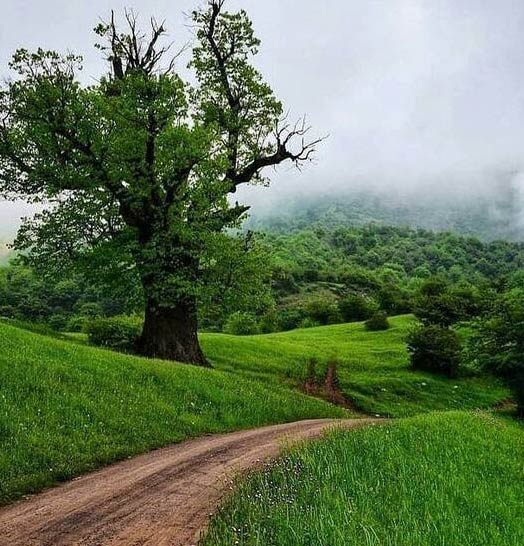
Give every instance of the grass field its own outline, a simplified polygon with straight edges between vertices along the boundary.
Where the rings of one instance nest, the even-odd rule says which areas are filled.
[[[329,358],[336,357],[340,363],[339,372],[341,389],[363,412],[385,416],[402,417],[435,410],[463,410],[489,407],[508,396],[506,389],[496,383],[492,378],[468,377],[453,380],[421,372],[414,372],[409,369],[405,339],[414,322],[411,316],[401,316],[390,319],[392,328],[384,332],[367,332],[362,323],[344,324],[259,336],[236,337],[219,334],[205,334],[201,336],[204,349],[216,367],[230,372],[262,378],[266,381],[283,380],[295,385],[300,384],[305,379],[308,358],[314,356],[322,363],[318,371],[319,377]]]
[[[408,370],[404,338],[412,323],[409,317],[392,318],[393,327],[387,332],[367,333],[362,324],[340,325],[261,336],[243,337],[202,334],[202,343],[216,370],[210,370],[135,357],[89,347],[76,338],[70,340],[54,338],[0,323],[0,504],[113,461],[193,436],[315,417],[343,417],[351,414],[318,399],[303,395],[298,390],[305,376],[307,359],[313,355],[319,358],[319,379],[328,359],[334,355],[340,360],[340,387],[362,410],[383,415],[402,416],[439,409],[463,409],[486,408],[507,396],[507,391],[489,379],[469,377],[453,381]]]
[[[204,546],[316,546],[521,546],[524,542],[524,426],[487,414],[454,412],[430,414],[402,420],[375,428],[348,432],[335,432],[329,438],[292,452],[262,472],[257,473],[243,483],[214,519]]]
[[[36,334],[0,323],[0,503],[8,502],[26,493],[37,491],[59,480],[67,479],[107,463],[193,436],[315,417],[340,417],[349,415],[344,410],[276,384],[265,385],[261,382],[219,371],[207,370],[118,354]]]

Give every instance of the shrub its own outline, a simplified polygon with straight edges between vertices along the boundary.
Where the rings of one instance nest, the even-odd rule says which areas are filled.
[[[373,300],[365,296],[354,294],[346,296],[339,301],[338,308],[342,317],[345,322],[352,322],[366,320],[372,317],[374,313],[378,311],[378,304]]]
[[[306,329],[308,328],[312,328],[320,326],[318,322],[313,319],[309,317],[305,317],[300,324],[300,328]]]
[[[259,328],[260,332],[265,334],[280,331],[281,327],[281,323],[280,318],[274,310],[270,310],[263,315],[260,319],[259,324]]]
[[[66,330],[68,319],[65,315],[56,314],[48,317],[47,323],[51,329],[58,332]]]
[[[137,342],[140,336],[143,322],[141,318],[136,316],[119,316],[110,318],[95,318],[87,321],[85,327],[89,343],[94,345],[122,351],[133,351],[136,347]]]
[[[223,329],[225,333],[235,335],[253,335],[259,333],[259,326],[255,316],[249,313],[243,312],[236,312],[229,316],[224,325]]]
[[[319,296],[307,301],[304,306],[304,312],[307,318],[321,325],[334,324],[341,322],[342,318],[340,314],[335,300]]]
[[[388,319],[387,313],[384,311],[377,311],[372,317],[365,322],[365,326],[366,330],[371,331],[383,331],[389,329],[390,325]]]
[[[14,318],[16,315],[16,310],[14,306],[8,305],[0,305],[0,317],[3,318]]]
[[[292,330],[298,328],[304,319],[304,315],[302,310],[297,308],[287,308],[279,311],[279,320],[281,329],[285,331]]]
[[[86,326],[87,318],[88,317],[75,315],[70,317],[66,325],[66,330],[69,332],[79,333],[84,331]]]
[[[458,335],[452,330],[436,325],[421,326],[411,333],[408,339],[408,350],[410,354],[411,364],[414,369],[427,371],[441,374],[454,378],[457,374],[460,361],[460,341]]]

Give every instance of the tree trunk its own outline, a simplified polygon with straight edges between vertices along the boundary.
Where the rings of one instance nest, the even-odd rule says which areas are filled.
[[[146,304],[144,327],[139,343],[139,350],[144,356],[169,360],[202,366],[209,366],[201,349],[197,334],[197,321],[196,302],[189,300],[173,303],[173,305],[156,305],[149,299]]]

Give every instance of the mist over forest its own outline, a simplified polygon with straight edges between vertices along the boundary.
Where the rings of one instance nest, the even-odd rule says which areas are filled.
[[[456,231],[461,234],[474,236],[486,241],[501,239],[516,241],[524,241],[524,178],[519,174],[502,175],[490,186],[483,186],[472,192],[470,187],[458,186],[441,189],[436,187],[407,189],[403,190],[378,186],[372,187],[357,187],[345,190],[333,191],[329,189],[306,193],[295,191],[282,195],[275,192],[257,193],[251,216],[246,225],[253,230],[274,230],[301,229],[313,224],[331,228],[339,226],[361,226],[370,223],[415,227],[438,231]]]
[[[486,241],[501,239],[519,242],[524,240],[524,174],[517,172],[507,172],[492,175],[491,184],[482,179],[478,184],[448,183],[407,187],[383,184],[358,184],[344,188],[331,186],[320,182],[304,191],[291,179],[291,183],[268,188],[256,186],[245,189],[240,193],[240,198],[253,204],[244,228],[257,231],[299,229],[315,224],[330,228],[341,226],[362,226],[370,223],[416,227],[439,231],[456,231],[461,234],[474,236]],[[12,241],[23,216],[31,217],[36,207],[22,203],[0,203],[0,258],[8,252],[5,244]]]

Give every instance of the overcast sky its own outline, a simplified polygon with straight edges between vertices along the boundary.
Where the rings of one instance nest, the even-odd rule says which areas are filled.
[[[524,171],[524,1],[515,0],[229,0],[229,9],[244,8],[248,11],[263,42],[257,64],[295,117],[306,113],[318,134],[330,133],[330,139],[319,148],[317,162],[300,176],[286,168],[276,177],[270,195],[291,191],[308,192],[314,188],[349,187],[372,183],[387,188],[466,186],[477,192],[494,185],[499,174]],[[106,17],[111,8],[131,7],[143,15],[165,18],[172,37],[182,44],[191,38],[184,15],[200,3],[192,0],[129,0],[125,2],[105,0],[2,0],[0,11],[0,73],[5,77],[9,58],[17,47],[70,50],[84,55],[86,82],[100,74],[102,67],[92,31],[100,16]],[[0,204],[0,228],[21,212]]]

